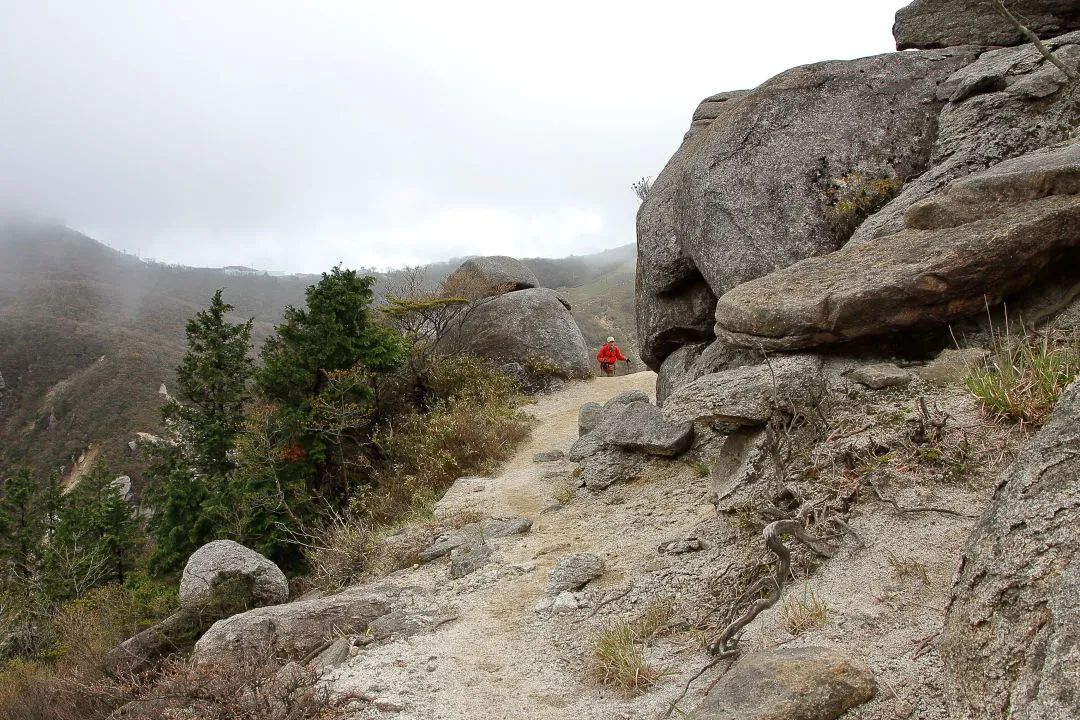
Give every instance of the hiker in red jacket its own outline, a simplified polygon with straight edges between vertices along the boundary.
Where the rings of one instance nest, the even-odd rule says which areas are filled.
[[[600,364],[602,373],[607,376],[612,376],[614,371],[615,363],[620,360],[626,361],[629,366],[629,360],[623,356],[618,346],[614,342],[614,338],[609,336],[605,344],[602,345],[597,355],[597,359]]]

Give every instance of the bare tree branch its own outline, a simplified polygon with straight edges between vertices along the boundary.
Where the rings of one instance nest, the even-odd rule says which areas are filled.
[[[1080,74],[1074,69],[1068,67],[1051,53],[1049,49],[1045,46],[1036,34],[1023,24],[1005,5],[1003,0],[989,0],[997,11],[1029,40],[1033,43],[1038,52],[1062,71],[1072,84],[1080,82]]]

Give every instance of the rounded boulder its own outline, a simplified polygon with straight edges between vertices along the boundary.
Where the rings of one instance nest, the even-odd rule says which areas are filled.
[[[181,606],[186,607],[196,604],[205,597],[216,584],[226,577],[247,576],[252,578],[250,606],[262,606],[283,603],[288,599],[288,581],[277,565],[259,553],[231,540],[218,540],[206,544],[191,555],[183,571],[179,592]]]

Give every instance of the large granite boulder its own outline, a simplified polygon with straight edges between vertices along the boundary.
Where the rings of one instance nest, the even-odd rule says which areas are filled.
[[[232,540],[217,540],[206,544],[191,555],[183,571],[179,591],[180,602],[183,607],[198,604],[222,578],[238,575],[251,577],[249,606],[269,605],[285,602],[288,597],[288,581],[278,566],[262,555]]]
[[[871,242],[851,244],[829,255],[808,259],[734,289],[717,302],[715,333],[728,345],[769,350],[792,350],[941,325],[979,312],[1045,276],[1050,271],[1075,262],[1080,240],[1080,195],[1075,194],[1080,187],[1080,142],[1011,160],[954,183],[947,191],[912,206],[907,213],[907,230]]]
[[[991,506],[975,526],[963,552],[946,615],[940,649],[948,680],[945,685],[953,716],[1023,720],[1080,718],[1080,552],[1080,394],[1080,380],[1066,390],[1050,419],[1004,473]]]
[[[712,340],[709,318],[715,299],[745,281],[765,275],[801,259],[830,252],[847,240],[858,216],[870,207],[840,203],[864,184],[891,191],[900,180],[920,174],[929,161],[938,109],[937,85],[977,56],[978,49],[890,54],[850,61],[821,63],[789,70],[747,93],[736,93],[709,108],[712,122],[691,134],[655,181],[638,214],[637,320],[643,360],[656,371],[666,356],[684,344]]]
[[[956,71],[938,88],[937,98],[946,103],[938,116],[936,132],[926,171],[905,183],[900,193],[884,207],[869,217],[856,230],[848,244],[866,242],[903,230],[905,213],[914,204],[940,191],[957,179],[1035,150],[1068,140],[1080,115],[1080,96],[1066,91],[1066,77],[1030,45],[983,52],[976,61]],[[1080,31],[1045,41],[1059,58],[1076,66],[1080,63]]]
[[[461,348],[478,355],[500,361],[520,363],[567,377],[584,377],[590,374],[592,356],[574,319],[553,290],[545,288],[533,288],[511,292],[475,302],[467,312],[459,328],[455,329],[454,342]]]
[[[941,48],[969,44],[1007,46],[1016,45],[1026,42],[1025,37],[1014,25],[996,11],[988,0],[916,0],[897,12],[893,32],[898,50]],[[1080,29],[1080,7],[1075,0],[1010,0],[1005,4],[1013,14],[1022,18],[1027,27],[1042,37],[1057,35],[1071,30]]]
[[[469,300],[521,290],[539,287],[539,281],[531,269],[517,259],[507,256],[486,256],[468,259],[444,281],[443,289],[447,295],[465,298]]]
[[[331,596],[254,609],[216,622],[196,643],[193,654],[195,661],[233,661],[255,652],[271,652],[275,657],[299,660],[321,647],[329,640],[342,635],[358,634],[364,631],[372,621],[391,611],[386,599],[372,593],[363,587],[356,587]]]
[[[877,686],[871,671],[863,662],[836,648],[805,647],[765,650],[744,656],[708,693],[704,701],[689,717],[694,720],[833,720],[850,709],[868,701],[874,696]]]

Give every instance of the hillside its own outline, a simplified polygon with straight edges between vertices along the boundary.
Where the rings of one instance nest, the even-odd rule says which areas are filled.
[[[52,224],[8,221],[0,224],[0,255],[6,260],[0,268],[0,372],[7,389],[0,389],[0,476],[16,465],[26,465],[45,473],[102,454],[117,472],[138,476],[143,464],[126,446],[138,431],[152,432],[158,425],[159,387],[172,388],[175,368],[185,349],[185,321],[204,306],[216,289],[225,288],[225,300],[235,307],[234,319],[254,318],[256,344],[270,333],[286,305],[302,303],[305,289],[317,276],[273,276],[149,263],[116,251],[78,232]],[[574,299],[584,307],[575,314],[590,344],[598,346],[608,332],[593,317],[604,318],[608,306],[632,304],[633,282],[620,284],[621,300],[612,299],[612,289],[606,285],[602,302],[592,302],[587,283],[594,283],[635,254],[632,244],[606,253],[563,260],[528,259],[545,286],[585,285],[574,289]],[[461,262],[454,260],[426,267],[425,282],[436,285]],[[398,273],[376,275],[375,297],[379,298]],[[632,314],[623,312],[616,327],[621,338],[630,336],[627,323]]]

